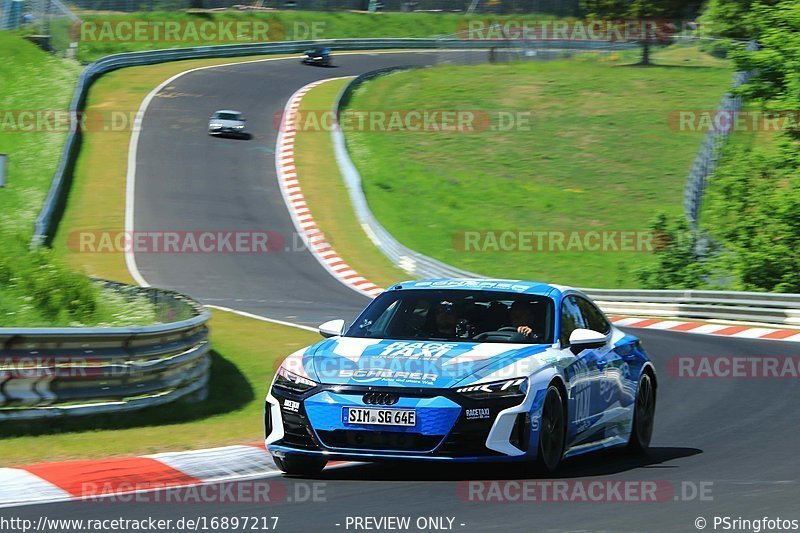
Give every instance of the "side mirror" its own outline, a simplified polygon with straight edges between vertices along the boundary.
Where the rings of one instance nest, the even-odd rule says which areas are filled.
[[[343,335],[346,328],[346,324],[344,320],[340,319],[336,319],[324,323],[319,326],[318,329],[319,332],[322,337],[327,338]]]
[[[569,338],[569,347],[576,353],[585,349],[598,348],[604,346],[607,341],[607,336],[599,332],[593,330],[578,328],[572,332]]]

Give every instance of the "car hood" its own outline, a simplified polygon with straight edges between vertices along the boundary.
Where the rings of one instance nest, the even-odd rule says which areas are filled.
[[[335,337],[321,342],[309,348],[302,353],[300,362],[306,376],[318,382],[328,384],[404,387],[447,388],[459,383],[466,384],[498,371],[507,366],[525,359],[533,360],[526,367],[533,370],[546,364],[544,353],[551,345],[512,344],[502,343],[476,343],[433,341],[421,341]]]

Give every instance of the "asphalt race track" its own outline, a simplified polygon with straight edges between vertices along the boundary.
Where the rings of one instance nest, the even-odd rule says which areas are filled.
[[[138,148],[134,221],[136,231],[266,231],[278,233],[290,251],[262,254],[137,254],[138,269],[150,284],[186,292],[203,301],[280,319],[316,325],[332,318],[352,319],[368,300],[330,276],[308,251],[296,245],[295,231],[278,186],[273,157],[278,131],[276,121],[291,95],[302,86],[319,79],[353,75],[392,65],[428,65],[437,62],[435,52],[337,55],[334,68],[304,66],[296,59],[242,64],[192,72],[179,78],[153,99],[144,118]],[[216,110],[233,108],[244,113],[251,139],[217,138],[206,135],[209,116]]]
[[[277,493],[290,496],[275,503],[192,504],[136,503],[71,503],[40,505],[3,511],[3,515],[61,518],[173,518],[205,516],[280,516],[277,531],[354,531],[346,526],[348,516],[412,516],[454,517],[454,531],[696,531],[695,519],[705,517],[710,532],[714,515],[735,518],[797,518],[800,495],[800,436],[797,407],[800,391],[797,379],[694,379],[677,376],[669,362],[677,356],[797,356],[796,344],[643,330],[629,330],[639,335],[659,370],[659,393],[653,448],[645,459],[631,458],[619,452],[590,455],[566,462],[558,480],[573,482],[638,480],[656,482],[661,488],[656,502],[536,502],[489,503],[468,500],[468,480],[526,480],[531,474],[517,465],[477,465],[385,464],[348,466],[326,470],[315,482],[323,482],[321,501],[301,503],[309,480],[268,478]],[[263,62],[203,70],[181,77],[154,99],[147,113],[139,146],[136,198],[136,230],[269,230],[291,235],[293,228],[276,183],[273,156],[276,134],[273,118],[296,89],[316,79],[347,75],[396,64],[425,64],[434,61],[434,54],[337,55],[337,68],[326,69],[301,66],[297,60]],[[312,325],[333,317],[351,318],[367,299],[330,277],[307,251],[264,255],[138,254],[137,261],[143,276],[153,285],[178,289],[203,301]],[[206,136],[207,118],[215,109],[234,108],[246,113],[252,140],[216,139]],[[253,427],[254,440],[260,437],[260,427]]]

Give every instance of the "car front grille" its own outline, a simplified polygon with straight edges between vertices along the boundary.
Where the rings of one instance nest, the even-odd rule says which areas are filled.
[[[387,432],[352,430],[334,430],[332,431],[318,431],[319,437],[323,445],[332,448],[356,450],[397,451],[429,452],[436,448],[444,435],[434,436],[403,432]]]

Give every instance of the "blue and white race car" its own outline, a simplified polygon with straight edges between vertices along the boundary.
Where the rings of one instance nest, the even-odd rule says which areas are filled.
[[[637,338],[619,331],[584,293],[571,288],[525,281],[472,279],[408,281],[394,286],[375,298],[348,328],[343,320],[333,320],[318,327],[325,340],[289,355],[277,372],[265,402],[266,445],[279,468],[288,474],[309,475],[320,472],[330,460],[378,461],[383,460],[483,461],[514,460],[536,462],[545,473],[556,471],[563,458],[614,446],[627,446],[633,453],[647,451],[653,428],[657,385],[655,369]]]

